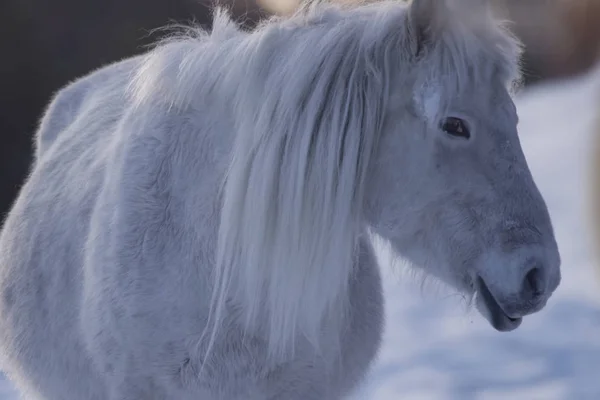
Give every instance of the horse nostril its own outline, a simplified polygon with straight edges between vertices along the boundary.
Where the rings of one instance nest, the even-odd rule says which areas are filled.
[[[540,268],[534,267],[526,274],[524,284],[524,293],[527,293],[534,297],[538,297],[542,294],[544,290],[543,285],[543,277]]]

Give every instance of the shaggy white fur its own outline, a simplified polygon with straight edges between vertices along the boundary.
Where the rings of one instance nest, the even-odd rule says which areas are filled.
[[[147,54],[105,67],[61,89],[46,111],[37,136],[36,163],[0,235],[0,341],[5,369],[23,390],[46,399],[219,399],[338,399],[353,391],[376,355],[383,325],[380,277],[371,246],[370,231],[389,241],[400,255],[470,296],[478,290],[478,307],[497,330],[515,330],[524,315],[540,310],[560,281],[559,256],[546,207],[529,173],[516,133],[516,113],[509,91],[518,74],[519,44],[490,16],[486,5],[455,1],[415,0],[409,7],[391,1],[348,7],[311,3],[291,18],[270,20],[251,33],[241,31],[219,10],[211,33],[197,30],[169,39]]]

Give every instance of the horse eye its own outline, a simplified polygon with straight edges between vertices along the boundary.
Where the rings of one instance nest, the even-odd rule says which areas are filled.
[[[441,129],[448,134],[456,137],[460,137],[465,139],[469,139],[471,135],[467,125],[463,119],[452,117],[448,117],[442,121],[441,125]]]

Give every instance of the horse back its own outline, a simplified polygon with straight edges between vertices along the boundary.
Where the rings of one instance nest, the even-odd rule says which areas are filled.
[[[100,102],[113,103],[124,97],[124,91],[125,83],[134,71],[134,66],[139,63],[140,56],[105,66],[94,71],[69,83],[60,89],[54,94],[44,112],[40,121],[39,127],[35,135],[35,160],[39,160],[52,145],[60,134],[68,130],[73,123],[79,119],[86,118],[86,106],[88,111]]]
[[[68,85],[57,93],[46,110],[37,133],[36,160],[0,232],[0,340],[1,368],[22,388],[34,397],[42,393],[46,399],[72,398],[105,399],[103,386],[86,354],[79,322],[83,286],[82,269],[84,263],[86,241],[89,235],[90,218],[105,178],[106,165],[115,142],[116,125],[121,118],[125,103],[124,86],[137,61],[128,60],[96,71]]]

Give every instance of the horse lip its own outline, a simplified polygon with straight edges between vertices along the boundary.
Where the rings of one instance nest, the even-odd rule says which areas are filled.
[[[479,295],[490,315],[488,319],[491,325],[497,330],[502,332],[511,331],[519,327],[522,321],[522,318],[513,318],[507,315],[506,313],[497,301],[482,278],[478,275],[477,280],[477,287]]]

